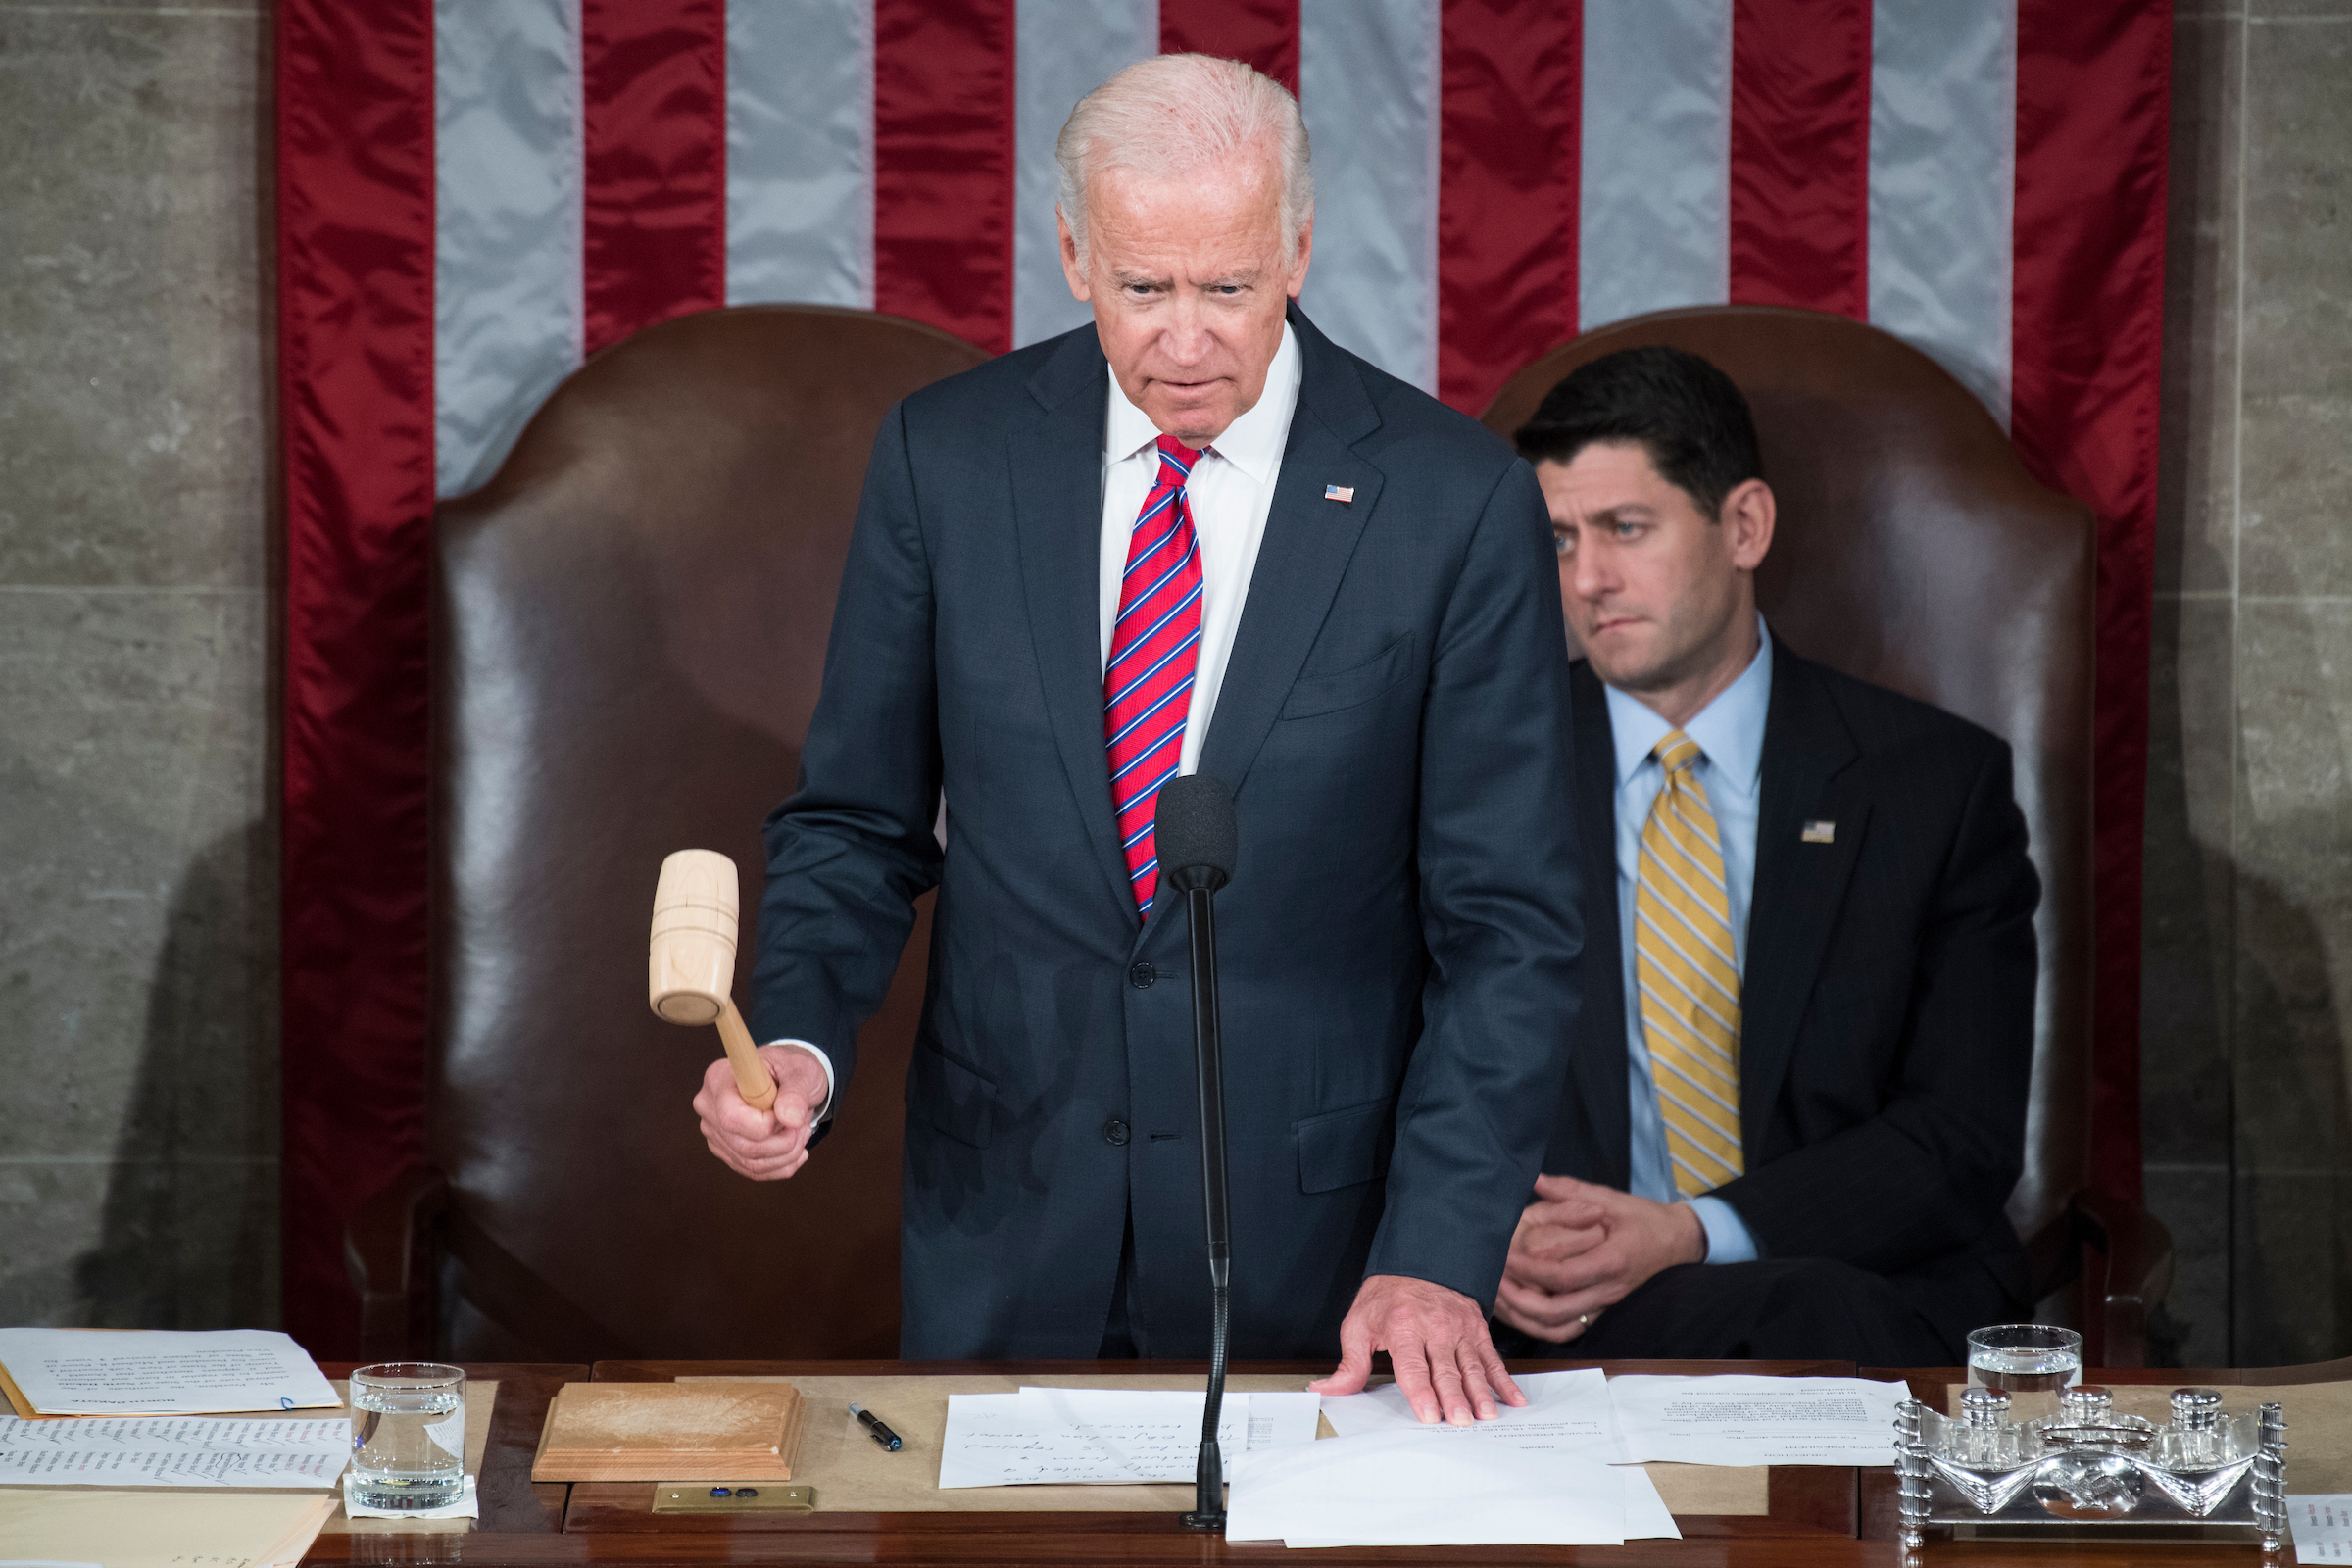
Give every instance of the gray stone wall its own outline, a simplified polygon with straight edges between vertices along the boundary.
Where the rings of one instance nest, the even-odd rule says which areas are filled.
[[[198,1327],[276,1322],[275,831],[270,491],[267,5],[0,4],[0,1322]]]
[[[2184,1325],[2186,1364],[2280,1365],[2352,1352],[2352,1140],[2347,1139],[2347,1044],[2352,1041],[2352,0],[2261,0],[2227,8],[2185,0],[2177,8],[2165,386],[2145,882],[2144,1112],[2149,1201],[2178,1242],[2180,1270],[2169,1311]]]
[[[0,1320],[197,1327],[276,1320],[274,521],[270,516],[267,6],[0,3]],[[2174,1307],[2191,1363],[2281,1364],[2352,1351],[2352,1183],[2345,1056],[2352,1001],[2352,0],[2269,0],[2230,10],[2181,0],[2176,20],[2176,103],[2146,886],[2146,1123],[2150,1198],[2181,1247]]]

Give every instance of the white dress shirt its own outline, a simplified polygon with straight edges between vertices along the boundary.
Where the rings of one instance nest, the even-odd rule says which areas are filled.
[[[1196,771],[1252,575],[1300,385],[1300,357],[1292,328],[1286,323],[1260,398],[1211,443],[1186,482],[1202,575],[1200,637],[1179,765],[1181,774]],[[1133,528],[1161,466],[1155,444],[1162,432],[1129,398],[1110,375],[1102,455],[1102,507],[1100,553],[1100,661],[1106,667]],[[785,1040],[810,1052],[824,1068],[828,1093],[819,1117],[831,1115],[835,1070],[825,1051],[804,1040]]]
[[[1196,771],[1263,535],[1300,382],[1299,352],[1287,322],[1260,398],[1206,448],[1186,485],[1199,545],[1202,582],[1200,634],[1179,766],[1180,774]],[[1155,445],[1161,433],[1148,415],[1132,403],[1112,376],[1105,426],[1100,565],[1100,650],[1106,666],[1134,525],[1162,466]]]
[[[1631,1108],[1630,1190],[1637,1196],[1664,1202],[1682,1200],[1672,1175],[1639,1006],[1633,931],[1642,831],[1665,777],[1662,765],[1649,754],[1675,727],[1644,704],[1611,686],[1606,691],[1615,757],[1617,890]],[[1743,981],[1755,864],[1761,763],[1771,686],[1772,641],[1758,615],[1759,650],[1747,668],[1681,729],[1703,754],[1693,770],[1717,825],[1738,969]],[[1703,1195],[1689,1200],[1707,1234],[1709,1263],[1745,1262],[1760,1255],[1751,1232],[1729,1202]]]

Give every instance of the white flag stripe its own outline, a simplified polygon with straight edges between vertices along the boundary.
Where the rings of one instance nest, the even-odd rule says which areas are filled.
[[[2015,0],[1875,0],[1869,184],[1869,310],[1872,322],[1927,351],[1983,399],[2006,430],[2010,417],[2017,28]]]
[[[1301,305],[1332,339],[1423,390],[1436,391],[1438,141],[1440,122],[1440,39],[1438,7],[1427,0],[1299,0],[1299,101],[1311,133],[1317,208],[1313,259]]]
[[[1732,0],[1586,0],[1581,204],[1579,329],[1585,331],[1640,314],[1672,307],[1725,303],[1729,297],[1729,186]]]
[[[578,0],[437,0],[434,8],[435,133],[435,421],[437,492],[446,496],[471,490],[491,476],[533,411],[582,358],[582,171]]]
[[[1133,62],[1159,53],[1158,0],[1018,0],[1015,109],[1016,167],[1013,219],[1013,346],[1019,347],[1091,323],[1091,307],[1073,298],[1061,268],[1054,207],[1059,185],[1054,146],[1076,101]]]
[[[729,305],[791,302],[871,307],[873,300],[873,18],[870,0],[801,0],[787,7],[772,0],[728,0],[726,19],[726,300]]]

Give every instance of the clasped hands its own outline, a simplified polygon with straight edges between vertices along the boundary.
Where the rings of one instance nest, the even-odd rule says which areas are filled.
[[[1310,1386],[1315,1393],[1339,1396],[1362,1391],[1376,1350],[1388,1350],[1397,1383],[1420,1421],[1466,1425],[1497,1415],[1497,1401],[1520,1407],[1527,1403],[1495,1351],[1484,1315],[1469,1297],[1428,1281],[1404,1276],[1377,1275],[1366,1278],[1341,1328],[1342,1360],[1331,1376]],[[742,1100],[727,1060],[712,1060],[693,1103],[710,1151],[729,1167],[757,1181],[790,1178],[807,1164],[815,1114],[828,1093],[823,1069],[808,1052],[791,1045],[767,1045],[759,1050],[778,1088],[769,1110],[756,1110]]]
[[[1561,1344],[1580,1337],[1597,1315],[1667,1266],[1704,1261],[1707,1250],[1705,1232],[1694,1209],[1688,1202],[1662,1203],[1565,1176],[1542,1175],[1536,1181],[1537,1200],[1525,1208],[1513,1237],[1494,1313],[1500,1320],[1540,1340]]]

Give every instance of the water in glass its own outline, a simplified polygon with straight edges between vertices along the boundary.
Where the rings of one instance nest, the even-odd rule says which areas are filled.
[[[464,1372],[456,1367],[432,1363],[384,1363],[355,1371],[350,1382],[355,1438],[351,1487],[355,1500],[368,1507],[407,1510],[438,1508],[457,1501],[463,1493],[464,1438]]]
[[[2082,1381],[2082,1335],[2070,1329],[2033,1324],[2010,1324],[1978,1329],[1969,1335],[1969,1383],[2007,1392],[2011,1396],[2011,1419],[2021,1421],[2049,1418],[2057,1415],[2060,1391]]]

